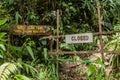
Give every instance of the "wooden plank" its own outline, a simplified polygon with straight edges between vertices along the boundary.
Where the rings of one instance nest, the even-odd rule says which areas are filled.
[[[66,43],[88,43],[93,42],[93,34],[91,33],[84,33],[82,34],[75,34],[65,35],[66,41]]]
[[[93,53],[91,54],[98,53],[103,53],[101,52],[105,53],[109,53],[118,54],[116,53],[120,54],[120,50],[108,51],[110,50],[105,50],[101,51],[73,51],[75,52],[67,51],[63,51],[59,52],[59,56],[61,54],[84,54]],[[47,52],[50,54],[56,55],[56,52]]]
[[[22,34],[29,35],[50,35],[51,33],[51,26],[41,25],[17,25],[13,27],[13,34],[16,35],[24,35]]]
[[[93,36],[100,35],[107,35],[114,34],[120,32],[120,29],[119,31],[115,31],[103,32],[97,32],[93,33],[92,32]],[[57,38],[65,38],[65,35],[54,36],[50,35],[51,36],[45,36],[42,38],[47,39],[51,39],[54,38],[52,39]]]

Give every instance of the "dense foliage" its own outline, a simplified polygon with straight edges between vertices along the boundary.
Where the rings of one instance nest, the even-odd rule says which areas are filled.
[[[0,70],[0,80],[7,80],[9,77],[9,80],[56,80],[58,79],[58,75],[55,66],[56,68],[55,63],[57,61],[51,61],[51,59],[55,59],[55,56],[48,55],[46,51],[49,51],[49,45],[48,41],[43,39],[42,40],[40,36],[33,37],[35,36],[31,37],[25,35],[18,37],[19,36],[14,36],[14,46],[9,44],[7,44],[7,36],[12,33],[10,29],[13,26],[18,24],[33,25],[51,25],[52,27],[52,35],[56,35],[56,10],[60,8],[60,34],[70,34],[77,33],[94,32],[98,32],[98,26],[97,5],[97,1],[99,0],[0,0],[0,30],[1,28],[0,37],[0,65],[1,63]],[[101,17],[102,21],[103,31],[120,30],[120,1],[118,0],[100,0],[101,8]],[[89,50],[94,50],[95,48],[96,41],[100,40],[99,39],[98,36],[94,36],[94,41],[93,43],[85,44],[69,44],[71,45],[66,44],[64,40],[60,40],[60,46],[61,51],[64,50],[70,51]],[[119,42],[119,33],[114,35],[108,36],[103,36],[103,38],[106,44],[104,49],[112,50],[110,49],[118,50],[120,49]],[[97,68],[94,64],[90,64],[90,65],[86,74],[88,79],[89,80],[97,79],[99,75],[101,79],[105,80],[108,78],[104,78],[104,74],[102,74],[102,70],[97,70]],[[119,62],[119,58],[120,58],[118,54],[116,55],[113,54],[112,57],[113,61],[111,61],[111,63],[116,65],[112,67],[115,69],[112,73],[113,73],[117,76],[115,78],[119,77],[119,72],[116,71],[119,70],[118,66],[120,65]],[[88,78],[92,75],[90,74],[95,74],[90,78]],[[19,40],[21,37],[21,41]],[[98,64],[102,64],[102,62]],[[56,40],[53,41],[56,42]],[[3,31],[8,31],[6,32]],[[55,48],[55,43],[54,46]]]

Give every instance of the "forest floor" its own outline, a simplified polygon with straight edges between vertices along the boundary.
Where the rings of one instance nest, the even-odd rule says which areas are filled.
[[[59,74],[60,80],[85,80],[86,79],[86,75],[85,77],[86,73],[85,73],[88,68],[88,65],[86,63],[78,62],[61,62],[60,66],[62,66],[60,69]],[[109,76],[112,69],[112,67],[108,65],[111,63],[109,61],[111,57],[110,53],[109,55],[105,55],[105,61],[104,62],[106,75]],[[91,60],[96,60],[97,58],[101,58],[101,54],[100,53],[96,53],[91,55],[87,56],[89,55],[84,55],[83,57],[83,54],[81,58],[81,55],[79,55],[80,59],[86,58],[86,57]]]

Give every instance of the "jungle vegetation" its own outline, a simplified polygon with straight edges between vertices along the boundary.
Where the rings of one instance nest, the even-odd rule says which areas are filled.
[[[13,32],[11,30],[12,26],[20,24],[23,25],[51,25],[52,27],[52,35],[56,35],[56,10],[59,9],[60,11],[60,33],[61,35],[70,34],[75,34],[91,32],[98,32],[98,24],[97,5],[97,1],[99,0],[0,0],[0,31],[1,29],[0,36],[0,80],[58,80],[59,78],[58,72],[56,69],[56,62],[59,60],[53,55],[48,55],[49,49],[49,44],[48,40],[44,39],[43,40],[41,36],[32,37],[25,35],[19,36],[21,37],[15,36],[14,37],[13,41],[15,45],[9,44],[8,45],[8,41],[7,37]],[[116,31],[120,30],[120,0],[100,0],[101,18],[102,22],[101,24],[103,28],[102,30],[106,32],[112,31]],[[98,69],[95,64],[102,64],[101,58],[98,58],[94,64],[90,63],[88,63],[89,65],[87,70],[85,74],[86,78],[86,80],[117,80],[120,76],[120,57],[119,53],[115,53],[117,54],[111,54],[112,58],[111,56],[109,63],[111,64],[108,66],[112,66],[112,70],[110,74],[112,76],[106,76],[103,71],[104,66],[103,66]],[[94,41],[93,43],[83,44],[66,44],[64,39],[60,39],[60,47],[59,45],[60,50],[73,51],[90,50],[94,50],[95,48],[95,44],[99,39],[98,35],[94,37]],[[107,35],[109,36],[104,35],[103,38],[105,45],[104,49],[113,50],[120,50],[120,34],[118,31],[118,33],[111,35]],[[56,50],[56,45],[54,42],[53,48],[54,46],[54,50]],[[59,57],[66,57],[63,55]],[[66,59],[66,61],[68,61],[69,62],[70,61]],[[56,42],[56,40],[53,41]]]

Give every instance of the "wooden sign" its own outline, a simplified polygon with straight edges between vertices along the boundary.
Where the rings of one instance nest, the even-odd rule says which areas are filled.
[[[19,34],[20,35],[24,34],[29,35],[50,35],[51,33],[51,28],[50,30],[51,27],[50,26],[40,25],[18,25],[13,27],[13,31],[15,35]]]
[[[75,34],[67,35],[65,36],[66,40],[66,43],[86,43],[93,42],[93,34],[91,33],[86,33],[82,34]]]

